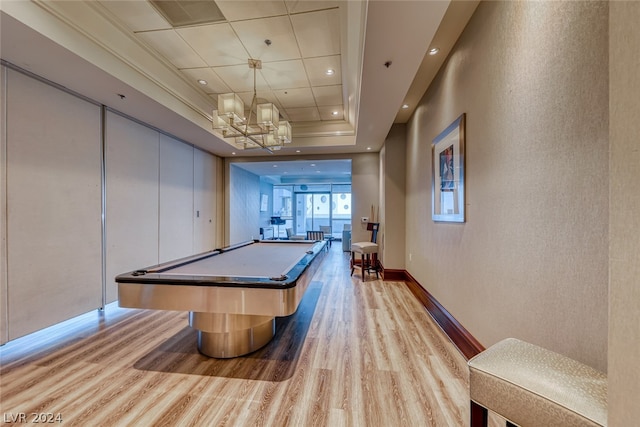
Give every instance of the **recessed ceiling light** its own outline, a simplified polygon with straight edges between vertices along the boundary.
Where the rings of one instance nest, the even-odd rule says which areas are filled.
[[[333,111],[332,114],[334,116],[336,116],[340,113],[337,111]]]
[[[311,163],[310,165],[311,167],[315,167],[317,165],[315,163]]]
[[[300,150],[296,150],[296,153],[300,153],[302,151]]]
[[[435,47],[429,50],[429,55],[435,55],[439,52],[439,48]]]
[[[206,85],[208,84],[206,80],[202,79],[199,79],[198,82],[200,85]]]
[[[335,74],[335,70],[331,69],[327,69],[326,71],[326,75],[330,76]]]
[[[236,152],[233,152],[230,154],[235,155],[236,155]]]
[[[276,168],[279,166],[275,164],[274,163],[273,167]]]
[[[401,108],[404,109],[408,109],[409,107],[409,105],[407,104],[403,104]]]

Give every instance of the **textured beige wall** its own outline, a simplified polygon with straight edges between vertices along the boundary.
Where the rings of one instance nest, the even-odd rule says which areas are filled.
[[[407,270],[486,347],[509,335],[535,343],[582,361],[604,371],[607,363],[608,213],[608,11],[607,2],[482,2],[411,120],[407,130]],[[464,111],[467,115],[466,140],[466,224],[435,223],[431,221],[431,141]]]
[[[392,127],[386,139],[384,148],[380,155],[381,165],[381,210],[381,223],[382,239],[379,239],[382,263],[385,269],[405,270],[405,200],[406,194],[405,187],[406,169],[405,165],[406,139],[406,125],[397,124]]]
[[[385,261],[384,253],[385,251],[385,237],[387,221],[386,214],[386,173],[387,175],[386,164],[387,140],[385,140],[385,144],[381,149],[378,156],[379,164],[379,216],[378,221],[380,222],[378,236],[376,241],[379,245],[378,260],[384,267]]]
[[[640,2],[610,2],[610,160],[610,241],[609,266],[610,270],[609,343],[609,426],[626,426],[637,425],[640,418],[640,406],[637,401],[640,393],[640,306],[640,195],[638,188],[640,177],[640,99],[640,30]]]
[[[352,242],[370,241],[370,232],[366,230],[366,224],[361,223],[361,217],[371,217],[371,207],[373,206],[376,217],[376,221],[379,210],[380,194],[380,172],[379,157],[378,153],[354,154],[352,160]]]

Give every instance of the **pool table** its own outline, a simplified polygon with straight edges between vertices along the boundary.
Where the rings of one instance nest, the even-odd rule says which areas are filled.
[[[198,331],[198,350],[207,356],[219,358],[230,358],[250,353],[266,345],[275,335],[275,317],[292,315],[296,310],[309,283],[327,252],[325,248],[327,242],[303,241],[254,240],[130,272],[117,276],[119,307],[166,310],[189,311],[189,325]]]

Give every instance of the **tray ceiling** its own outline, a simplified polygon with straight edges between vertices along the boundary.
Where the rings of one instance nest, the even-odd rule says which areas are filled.
[[[393,121],[406,121],[415,105],[404,111],[400,108],[407,98],[418,71],[425,66],[426,52],[436,37],[441,21],[464,3],[471,12],[447,26],[459,28],[454,41],[473,11],[466,2],[364,1],[268,1],[164,2],[111,0],[93,1],[2,2],[2,60],[65,86],[125,114],[156,127],[221,156],[230,156],[234,148],[211,130],[211,118],[219,93],[236,92],[248,106],[253,94],[253,72],[247,65],[248,58],[262,59],[263,67],[256,75],[257,96],[262,101],[273,102],[279,108],[282,118],[292,123],[294,142],[279,154],[357,152],[380,149]],[[213,6],[213,18],[200,10],[187,10],[187,6]],[[445,58],[440,58],[428,67],[436,70]],[[159,3],[169,6],[170,12],[160,12]],[[262,152],[242,152],[248,155],[262,155]],[[427,87],[418,87],[419,98]],[[173,14],[172,23],[164,16]]]

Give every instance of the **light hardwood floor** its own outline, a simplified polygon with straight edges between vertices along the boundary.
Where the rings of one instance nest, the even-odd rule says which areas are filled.
[[[112,304],[102,313],[91,313],[57,327],[11,342],[0,348],[1,411],[4,417],[25,413],[29,422],[32,413],[60,414],[63,425],[94,426],[391,426],[466,426],[469,418],[467,362],[411,294],[404,283],[369,279],[362,283],[358,270],[350,278],[348,256],[337,243],[323,262],[296,313],[288,318],[278,319],[276,338],[264,348],[245,357],[223,360],[209,358],[197,353],[195,332],[187,326],[187,313],[121,309]]]

